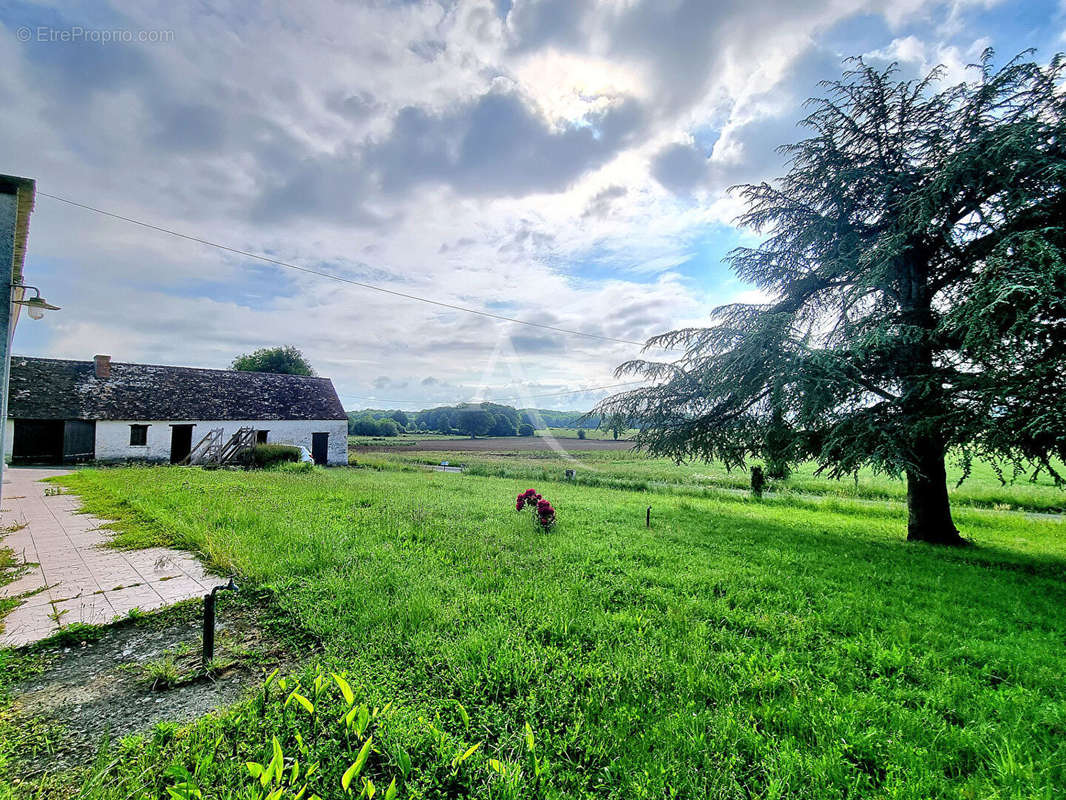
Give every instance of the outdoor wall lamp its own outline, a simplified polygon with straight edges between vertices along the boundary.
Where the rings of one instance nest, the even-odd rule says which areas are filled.
[[[26,306],[28,315],[31,319],[38,320],[44,316],[44,311],[49,310],[60,310],[60,307],[49,304],[40,294],[39,288],[35,287],[19,284],[11,286],[14,289],[32,290],[36,295],[30,299],[12,300],[13,303]]]

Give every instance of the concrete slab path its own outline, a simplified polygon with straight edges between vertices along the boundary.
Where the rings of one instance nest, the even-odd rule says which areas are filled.
[[[0,587],[0,598],[20,597],[20,604],[1,621],[0,646],[19,646],[43,639],[72,622],[101,624],[126,615],[134,608],[147,611],[203,594],[220,581],[206,574],[201,564],[191,555],[164,548],[124,551],[104,547],[111,532],[101,529],[107,522],[77,512],[81,500],[74,494],[56,494],[58,486],[39,482],[45,478],[70,472],[60,469],[19,467],[4,469],[3,495],[0,504],[0,545],[14,551],[17,562],[30,565],[16,581]]]

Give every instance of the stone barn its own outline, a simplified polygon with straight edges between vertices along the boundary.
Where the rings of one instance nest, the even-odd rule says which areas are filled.
[[[261,443],[289,444],[306,447],[318,464],[347,465],[347,418],[331,381],[327,378],[264,373],[111,362],[110,356],[98,355],[91,361],[66,360],[11,356],[5,459],[14,464],[55,464],[91,461],[143,461],[181,463],[211,436],[224,443],[236,434]]]

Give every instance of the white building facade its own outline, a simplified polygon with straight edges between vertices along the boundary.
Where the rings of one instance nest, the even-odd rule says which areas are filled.
[[[249,427],[256,431],[259,443],[272,443],[301,446],[312,452],[315,434],[327,434],[327,464],[332,465],[347,464],[347,420],[213,420],[192,423],[191,441],[194,446],[211,430],[221,428],[225,441],[242,427]],[[95,460],[106,461],[139,460],[162,462],[170,460],[174,428],[191,424],[178,420],[128,421],[97,421],[95,425]],[[132,444],[134,426],[147,425],[145,445]]]
[[[224,441],[241,428],[254,429],[257,441],[305,447],[318,464],[347,465],[347,419],[331,382],[325,378],[148,365],[111,363],[108,356],[98,356],[91,362],[16,357],[12,359],[11,397],[4,460],[15,463],[53,463],[142,461],[179,463],[211,430],[222,429]]]

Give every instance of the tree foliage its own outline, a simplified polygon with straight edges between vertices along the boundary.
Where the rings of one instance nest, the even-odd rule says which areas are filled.
[[[520,410],[522,421],[528,423],[536,429],[551,428],[566,428],[573,429],[584,426],[598,427],[601,423],[601,419],[595,412],[575,411],[564,411],[545,409],[526,408]]]
[[[605,417],[601,418],[600,425],[608,430],[612,432],[615,441],[627,430],[627,421],[625,415],[619,412],[615,412]]]
[[[348,412],[348,431],[349,435],[385,437],[393,437],[398,435],[400,430],[395,420],[390,417],[384,416],[379,417],[370,412]]]
[[[453,426],[457,429],[473,438],[489,432],[493,426],[495,417],[488,411],[478,406],[470,406],[459,409],[456,413]]]
[[[479,430],[478,434],[487,433],[493,436],[513,436],[518,435],[519,413],[514,407],[487,402],[477,404],[461,404],[454,406],[443,406],[418,412],[410,416],[417,417],[419,427],[425,425],[425,429],[442,433],[451,433],[457,431],[471,433],[465,428],[464,416],[468,411],[477,410],[487,413],[491,418],[485,431]]]
[[[768,301],[715,308],[711,327],[670,331],[647,343],[684,352],[675,362],[630,361],[617,370],[655,381],[654,386],[611,397],[598,410],[639,420],[638,443],[658,455],[715,459],[735,467],[770,448],[790,460],[815,458],[829,475],[844,476],[866,466],[908,477],[909,538],[946,543],[961,542],[950,516],[944,465],[945,453],[958,452],[965,467],[978,455],[1008,470],[1043,469],[1061,481],[1056,465],[1066,458],[1066,232],[1066,108],[1062,55],[1042,67],[1023,54],[996,71],[987,50],[971,82],[943,88],[939,68],[921,80],[900,80],[895,65],[881,71],[854,59],[841,79],[821,83],[826,96],[809,101],[808,138],[781,148],[788,157],[788,173],[776,182],[738,187],[748,209],[739,222],[767,236],[758,247],[734,249],[727,258],[738,277],[761,288]]]
[[[314,376],[315,372],[300,350],[290,345],[267,348],[260,348],[249,354],[244,354],[236,357],[232,363],[231,368],[238,371],[246,371],[309,376]]]

